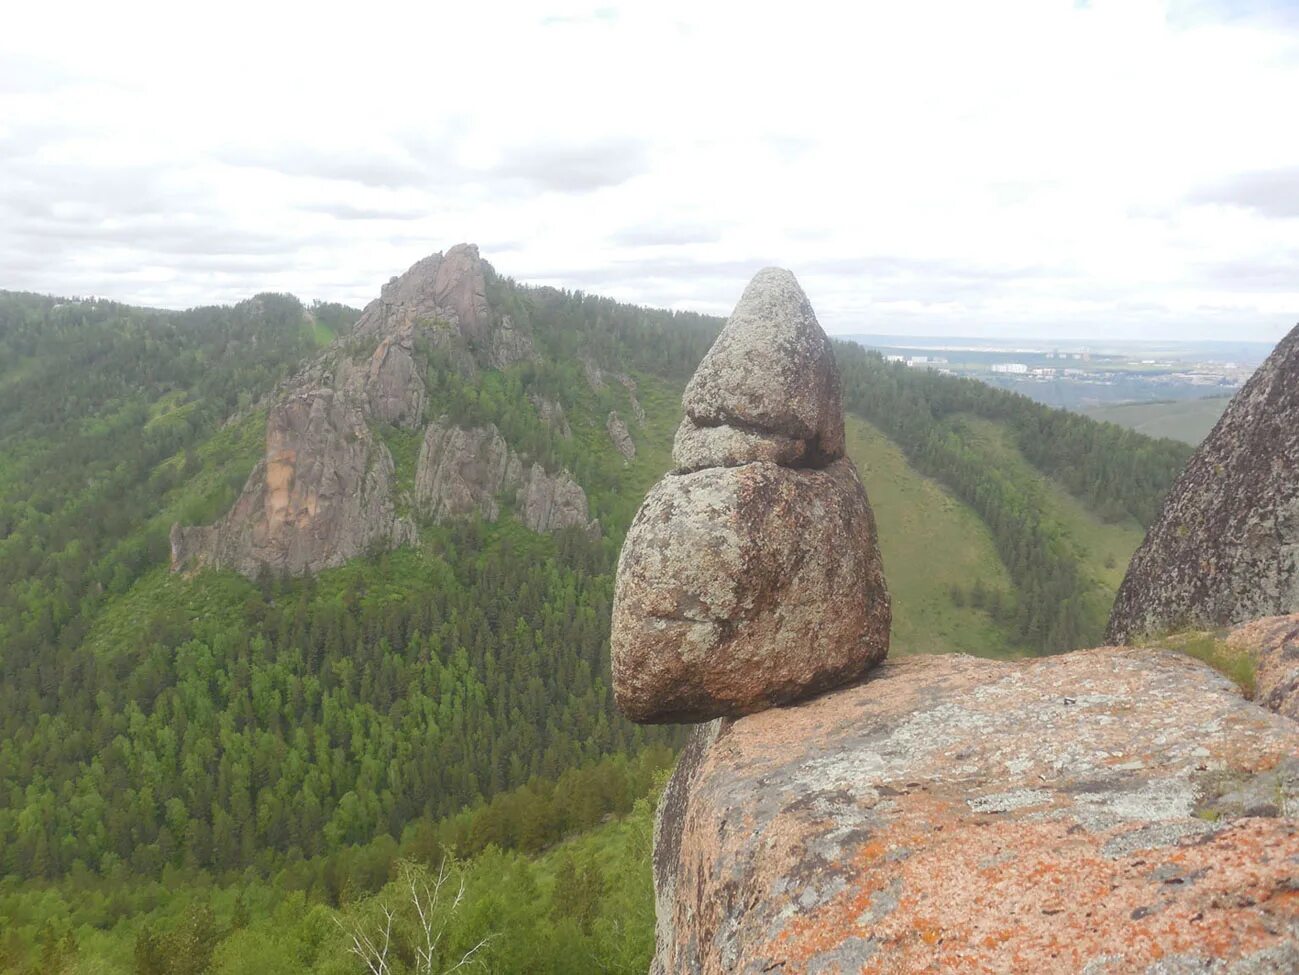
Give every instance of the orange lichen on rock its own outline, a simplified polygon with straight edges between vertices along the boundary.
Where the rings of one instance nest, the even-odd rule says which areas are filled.
[[[743,973],[1064,972],[1299,972],[1299,767],[1299,726],[1243,700],[1226,680],[1197,662],[1167,652],[1109,648],[1014,664],[943,655],[887,662],[870,681],[797,706],[707,726],[703,741],[683,758],[676,792],[659,825],[655,867],[660,893],[658,972]]]

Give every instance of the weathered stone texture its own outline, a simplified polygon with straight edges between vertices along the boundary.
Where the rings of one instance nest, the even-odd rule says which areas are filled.
[[[793,275],[785,269],[765,268],[752,279],[719,337],[702,360],[684,393],[683,404],[687,419],[700,427],[729,426],[741,430],[807,441],[808,460],[819,467],[843,455],[844,440],[840,380],[830,343],[817,321],[809,301]]]
[[[1233,648],[1248,653],[1255,663],[1255,702],[1293,720],[1299,721],[1299,613],[1282,616],[1259,619],[1237,627],[1228,635],[1227,642]]]
[[[656,972],[665,975],[970,972],[993,973],[1294,973],[1299,962],[1299,725],[1242,699],[1232,684],[1194,660],[1165,651],[1105,648],[1025,662],[1000,663],[963,656],[916,657],[882,663],[867,682],[790,707],[702,726],[686,749],[660,806],[654,866],[659,909]]]
[[[740,429],[727,425],[702,427],[687,418],[678,426],[673,447],[673,463],[677,473],[688,473],[712,467],[732,467],[757,461],[764,461],[788,467],[807,467],[808,441],[778,434],[768,434]]]
[[[539,464],[528,465],[509,447],[494,425],[468,429],[451,425],[445,417],[428,426],[416,470],[415,499],[418,510],[435,520],[473,515],[494,521],[500,514],[499,497],[514,494],[520,519],[531,529],[542,533],[577,526],[593,533],[599,528],[590,518],[586,494],[566,470],[551,475]]]
[[[891,613],[870,506],[853,464],[843,459],[843,421],[838,375],[830,344],[792,273],[770,267],[757,273],[687,387],[673,453],[675,471],[650,490],[625,539],[616,578],[611,640],[614,698],[624,714],[640,722],[698,721],[751,713],[854,681],[887,654]]]
[[[1199,448],[1170,492],[1159,518],[1132,560],[1111,614],[1107,639],[1120,643],[1175,629],[1215,627],[1299,611],[1299,330],[1296,326],[1234,398],[1212,432]]]
[[[621,710],[636,721],[689,721],[759,710],[854,680],[887,653],[890,613],[871,511],[853,464],[843,459],[822,470],[785,468],[765,462],[667,476],[652,489],[628,532],[618,567],[613,615],[612,661],[615,696]]]

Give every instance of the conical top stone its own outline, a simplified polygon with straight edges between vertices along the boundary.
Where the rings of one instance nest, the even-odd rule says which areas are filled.
[[[773,266],[757,273],[748,285],[723,331],[700,363],[682,398],[687,421],[679,432],[676,459],[678,469],[699,469],[705,466],[729,466],[754,460],[769,460],[787,466],[822,467],[843,455],[843,419],[839,380],[831,345],[793,273]]]

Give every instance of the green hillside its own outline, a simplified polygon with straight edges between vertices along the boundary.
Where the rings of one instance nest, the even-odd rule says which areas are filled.
[[[358,971],[333,922],[371,909],[403,857],[425,865],[460,857],[472,894],[453,928],[467,939],[492,933],[493,971],[644,971],[648,935],[643,798],[681,740],[681,729],[633,727],[612,708],[607,634],[614,568],[623,534],[648,486],[668,467],[683,386],[720,322],[490,278],[489,300],[534,334],[540,358],[466,379],[429,357],[430,407],[468,425],[492,422],[522,456],[573,471],[604,531],[597,540],[573,530],[537,536],[512,518],[421,525],[421,543],[298,579],[168,571],[168,527],[209,523],[229,508],[262,452],[266,414],[275,386],[334,336],[344,335],[356,311],[267,294],[232,307],[173,312],[0,293],[0,971],[199,972],[184,959],[210,956],[217,971]],[[892,366],[854,346],[839,345],[850,447],[873,501],[894,608],[894,653],[961,651],[997,656],[1052,652],[1092,643],[1128,554],[1190,450],[1041,406],[973,382]],[[610,442],[604,418],[634,412],[622,382],[591,383],[587,363],[632,378],[646,419],[632,428],[637,456],[627,463]],[[573,434],[564,439],[540,423],[530,393],[560,402]],[[409,480],[416,446],[408,432],[379,431],[391,444],[399,478]],[[551,961],[525,964],[522,944]]]
[[[1099,626],[1103,626],[1132,555],[1144,537],[1144,528],[1130,517],[1117,522],[1107,522],[1090,510],[1055,480],[1043,474],[1029,463],[1005,427],[977,417],[960,417],[969,444],[985,454],[990,462],[1028,487],[1049,522],[1057,527],[1059,535],[1070,546],[1083,570],[1083,576],[1091,582],[1090,617]]]
[[[956,651],[996,657],[1013,656],[1025,651],[1016,645],[1004,625],[986,608],[977,608],[961,595],[959,606],[952,591],[965,591],[975,579],[1001,604],[1010,605],[1013,586],[986,526],[975,513],[935,481],[920,474],[910,465],[900,449],[867,421],[851,415],[847,423],[848,454],[856,461],[876,519],[886,577],[892,599],[893,619],[890,654]]]
[[[1137,403],[1091,407],[1081,410],[1084,414],[1099,421],[1114,423],[1154,438],[1170,438],[1197,446],[1215,425],[1230,401],[1230,397],[1208,397],[1200,399]]]

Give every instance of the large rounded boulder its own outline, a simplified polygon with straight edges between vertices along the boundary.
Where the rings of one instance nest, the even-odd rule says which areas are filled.
[[[617,704],[626,716],[641,722],[701,721],[721,715],[740,715],[783,704],[856,679],[887,654],[890,612],[871,510],[852,463],[842,459],[823,469],[793,469],[762,462],[666,477],[651,490],[628,534],[619,564],[613,616],[613,677]]]

